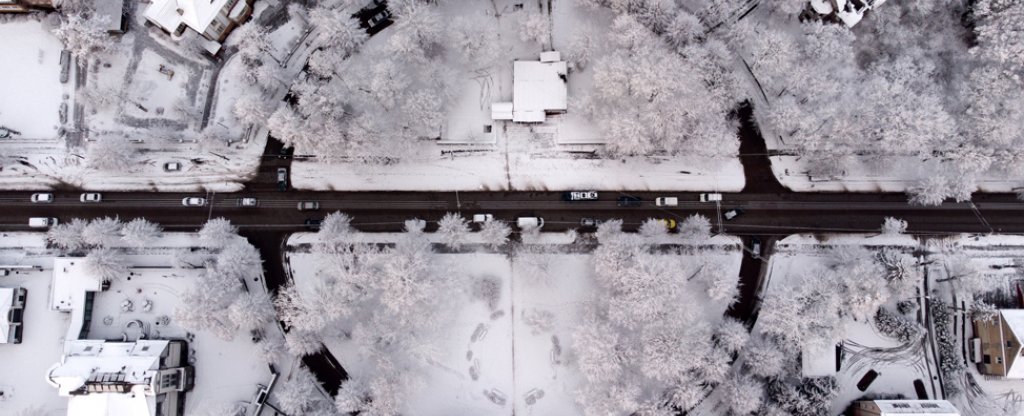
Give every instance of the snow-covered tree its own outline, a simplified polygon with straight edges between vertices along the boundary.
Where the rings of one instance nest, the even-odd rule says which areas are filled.
[[[913,187],[909,188],[907,192],[909,196],[910,203],[915,205],[934,206],[941,205],[943,201],[950,197],[950,186],[948,181],[944,176],[938,175],[932,175],[925,178]]]
[[[328,243],[332,243],[346,242],[350,240],[355,230],[351,226],[352,218],[346,214],[336,211],[325,216],[321,223],[318,234],[321,240]]]
[[[530,13],[525,15],[521,20],[519,33],[520,39],[524,42],[535,42],[541,45],[545,45],[549,42],[551,34],[551,24],[548,17],[541,13]]]
[[[199,231],[199,239],[205,246],[217,248],[225,246],[230,241],[237,238],[237,227],[231,224],[230,220],[221,217],[208,220]]]
[[[906,221],[904,220],[892,217],[887,217],[883,220],[882,229],[882,234],[889,235],[897,235],[905,233],[908,225]]]
[[[276,315],[270,298],[264,290],[254,290],[242,294],[235,299],[230,305],[227,310],[230,319],[239,325],[242,330],[252,330],[259,329],[274,321]]]
[[[330,48],[339,50],[344,55],[355,52],[358,48],[368,37],[365,31],[359,26],[359,22],[344,9],[330,8],[320,5],[310,10],[309,15],[311,24],[318,28],[326,43]]]
[[[270,108],[267,107],[266,100],[261,94],[253,93],[247,93],[240,96],[235,102],[232,108],[235,116],[241,123],[256,125],[263,125],[271,115]]]
[[[481,226],[480,235],[482,242],[488,245],[494,249],[496,249],[508,243],[510,235],[512,231],[510,226],[502,220],[492,220],[486,222]]]
[[[989,282],[984,273],[981,272],[976,264],[971,261],[969,257],[962,253],[956,253],[946,256],[941,260],[945,270],[945,276],[936,279],[936,282],[949,282],[956,285],[959,289],[965,292],[974,294],[983,293],[990,290]]]
[[[709,219],[701,214],[692,214],[684,219],[679,226],[679,234],[685,239],[691,241],[701,241],[710,238],[711,234],[711,223]]]
[[[79,218],[74,218],[69,222],[61,223],[50,228],[47,232],[46,239],[48,243],[54,246],[71,251],[76,251],[86,247],[88,245],[83,236],[84,229],[88,224],[86,221]]]
[[[92,246],[103,247],[117,243],[121,237],[120,235],[122,227],[121,221],[116,217],[104,217],[91,220],[82,230],[82,237],[85,243]]]
[[[124,277],[128,274],[128,268],[127,259],[117,250],[106,248],[98,248],[89,251],[83,260],[83,265],[90,273],[100,277],[102,281],[107,282]]]
[[[458,213],[448,213],[438,221],[438,229],[436,232],[441,236],[441,242],[452,249],[457,250],[466,242],[470,230],[468,221]]]
[[[271,400],[284,412],[290,415],[312,415],[333,414],[333,404],[319,387],[316,378],[304,367],[300,366],[294,369],[274,390],[271,395]]]
[[[787,356],[777,343],[770,338],[760,335],[753,336],[748,347],[743,350],[744,364],[745,368],[753,375],[766,378],[772,378],[782,375],[786,368]]]
[[[268,28],[254,21],[249,21],[251,22],[241,25],[232,32],[232,37],[238,39],[243,39],[243,41],[235,43],[239,50],[237,52],[246,64],[253,67],[258,63],[263,62],[273,49],[273,45],[270,40]]]
[[[639,229],[639,233],[646,238],[653,242],[657,241],[662,237],[668,234],[668,230],[666,226],[661,220],[653,218],[649,218],[644,220]]]
[[[126,166],[130,166],[134,157],[137,153],[135,146],[122,138],[111,136],[101,137],[87,145],[86,159],[88,166],[96,169],[105,170],[123,170]]]
[[[285,344],[288,351],[294,356],[301,357],[318,353],[323,349],[323,345],[319,335],[314,332],[298,329],[287,332],[285,339]]]
[[[60,25],[53,30],[53,34],[64,43],[66,49],[76,56],[82,58],[84,62],[89,58],[108,52],[114,43],[110,39],[107,29],[110,20],[109,16],[101,16],[97,15],[87,16],[81,13],[63,14]]]
[[[752,414],[760,408],[763,402],[764,386],[755,379],[747,376],[734,376],[725,382],[721,387],[723,390],[723,397],[727,398],[727,404],[729,409],[733,415],[747,415]]]
[[[709,298],[718,302],[722,302],[730,305],[735,302],[739,295],[739,285],[737,276],[727,274],[723,268],[708,264],[704,266],[699,272],[700,280],[702,280],[706,286],[706,293]]]
[[[750,335],[745,325],[741,322],[731,317],[726,317],[716,329],[715,334],[715,340],[717,344],[726,350],[732,352],[741,350],[747,343]]]
[[[501,56],[501,50],[500,46],[501,39],[498,33],[498,26],[481,19],[468,19],[461,17],[456,17],[448,27],[447,40],[448,44],[458,55],[463,66],[472,69],[484,69],[489,68],[498,62]]]

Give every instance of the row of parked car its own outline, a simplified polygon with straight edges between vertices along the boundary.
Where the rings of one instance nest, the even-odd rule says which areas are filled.
[[[32,203],[51,203],[56,199],[52,193],[35,193],[31,195],[30,199]],[[102,201],[102,195],[99,193],[81,193],[79,200],[83,203],[97,203]]]

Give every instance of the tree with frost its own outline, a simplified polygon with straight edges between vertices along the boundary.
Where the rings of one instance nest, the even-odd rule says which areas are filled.
[[[101,16],[95,15],[87,17],[80,13],[62,15],[60,26],[53,30],[53,34],[64,43],[66,49],[77,57],[83,58],[83,64],[91,57],[108,52],[114,43],[110,39],[107,29],[110,20],[109,16]]]
[[[295,20],[300,20],[307,23],[310,21],[310,10],[304,5],[300,3],[289,3],[287,9],[288,16],[290,21]]]
[[[151,222],[143,218],[136,218],[123,224],[121,228],[121,237],[122,241],[129,245],[136,247],[141,248],[146,246],[162,235],[163,230],[158,224]]]
[[[238,229],[228,219],[221,217],[208,220],[198,232],[200,242],[209,247],[217,248],[224,247],[230,241],[237,238]]]
[[[329,243],[345,242],[350,240],[353,236],[355,231],[351,224],[353,219],[350,216],[339,211],[336,211],[324,217],[319,228],[318,235],[322,241]]]
[[[412,218],[404,221],[403,226],[403,231],[410,235],[420,237],[424,231],[426,226],[426,221],[418,218]]]
[[[843,304],[840,291],[835,282],[830,279],[823,279],[804,277],[793,284],[777,290],[764,300],[758,322],[764,336],[773,336],[784,350],[795,353],[805,349],[820,350],[826,348],[842,335],[844,329],[841,311]]]
[[[708,218],[700,214],[692,214],[684,219],[679,226],[679,233],[686,240],[699,242],[710,238],[711,234],[711,223]]]
[[[262,328],[269,323],[273,322],[276,316],[270,297],[266,292],[260,289],[242,293],[227,309],[229,317],[233,322],[237,323],[242,330],[254,330]]]
[[[61,223],[50,228],[47,232],[46,239],[49,244],[69,251],[77,251],[88,246],[83,236],[83,231],[88,224],[85,220],[78,218],[74,218],[69,222]]]
[[[911,204],[915,205],[930,206],[936,206],[941,205],[943,201],[950,197],[950,187],[948,179],[940,174],[935,174],[925,178],[912,187],[908,189],[909,200]]]
[[[127,260],[120,252],[113,249],[105,248],[98,248],[89,251],[83,260],[83,265],[88,272],[101,278],[103,282],[109,282],[123,277],[128,274],[128,269]]]
[[[599,49],[601,40],[592,27],[588,26],[574,33],[570,39],[569,43],[565,48],[565,54],[564,59],[573,70],[578,71],[582,71],[586,69],[592,61],[594,57],[595,50]]]
[[[956,285],[959,289],[965,292],[975,294],[982,293],[990,289],[988,286],[989,282],[984,273],[981,272],[976,264],[966,255],[962,253],[957,253],[949,255],[943,257],[942,262],[946,276],[934,280],[937,282],[949,282]]]
[[[263,125],[271,115],[271,110],[266,106],[266,101],[262,95],[255,93],[246,93],[239,97],[235,102],[232,108],[234,116],[243,123],[254,125]]]
[[[237,43],[238,50],[237,52],[243,61],[247,66],[254,67],[268,57],[273,50],[273,45],[270,40],[268,29],[255,21],[251,21],[240,26],[233,31],[232,37],[244,40]]]
[[[480,232],[480,236],[483,243],[488,245],[493,249],[497,249],[508,243],[510,235],[512,231],[510,226],[502,220],[492,220],[483,223]]]
[[[698,272],[700,277],[706,286],[706,293],[709,298],[715,301],[731,305],[738,299],[739,293],[739,284],[737,276],[727,274],[723,268],[716,265],[707,264]]]
[[[130,166],[137,152],[135,147],[125,139],[112,136],[101,137],[87,145],[85,158],[89,167],[101,170],[124,170],[126,166]]]
[[[122,227],[122,222],[116,217],[108,217],[96,218],[90,221],[82,230],[82,237],[85,243],[92,246],[103,247],[115,244],[120,240],[120,235]]]
[[[288,351],[294,356],[301,357],[318,353],[323,349],[323,344],[320,337],[317,333],[300,329],[293,329],[286,334],[285,339],[285,345]]]
[[[454,250],[459,250],[467,240],[470,230],[468,221],[458,213],[453,213],[449,212],[439,220],[437,233],[440,235],[442,243]]]
[[[519,38],[524,42],[534,42],[544,46],[549,42],[551,34],[551,24],[548,17],[541,13],[529,13],[521,19],[520,23]]]
[[[341,55],[347,55],[356,51],[360,45],[368,39],[366,32],[359,26],[359,22],[344,9],[326,7],[321,4],[309,11],[309,16],[311,24],[319,29],[325,43],[329,49],[337,49]]]
[[[973,16],[975,20],[974,31],[977,36],[977,46],[971,51],[976,55],[1004,66],[1009,72],[1019,74],[1024,73],[1024,26],[1024,5],[1016,1],[994,0],[979,0],[972,6]]]
[[[764,386],[755,379],[748,376],[734,376],[726,381],[721,387],[723,393],[723,397],[727,398],[727,405],[732,415],[747,415],[752,414],[760,408],[763,402]]]
[[[908,225],[907,221],[900,219],[892,217],[887,217],[883,220],[882,229],[882,234],[887,235],[900,235],[905,233]]]
[[[392,36],[389,40],[389,48],[394,52],[414,61],[421,61],[438,56],[443,34],[443,20],[435,5],[416,1],[403,1],[388,7],[393,11],[396,22]]]
[[[284,412],[291,415],[310,415],[327,414],[329,410],[333,410],[333,405],[318,386],[318,380],[303,366],[299,366],[292,371],[277,387],[270,396],[272,401]]]
[[[501,39],[498,32],[498,26],[482,19],[467,19],[463,17],[456,17],[448,27],[447,40],[449,47],[457,53],[463,67],[474,69],[487,69],[496,64],[501,57]]]
[[[990,323],[995,323],[999,313],[999,308],[993,304],[977,298],[972,302],[971,309],[971,316],[974,321],[978,321]]]
[[[639,233],[646,238],[653,242],[657,242],[662,237],[668,235],[668,230],[665,223],[662,220],[653,218],[646,218],[641,225],[639,229]]]
[[[767,378],[773,378],[781,375],[786,369],[787,355],[773,339],[762,334],[758,334],[751,339],[748,347],[743,350],[742,354],[744,358],[744,368],[751,374],[755,376]]]
[[[745,325],[736,318],[726,317],[716,329],[714,338],[717,345],[730,352],[735,352],[744,348],[748,342],[750,335]]]
[[[705,33],[705,27],[697,17],[685,11],[680,11],[667,26],[665,30],[665,37],[669,44],[678,49],[693,43],[703,40]]]

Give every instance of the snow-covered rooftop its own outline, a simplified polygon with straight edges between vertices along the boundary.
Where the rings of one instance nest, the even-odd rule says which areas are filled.
[[[84,266],[84,258],[54,258],[53,283],[51,289],[50,305],[52,309],[64,312],[82,308],[85,298],[85,293],[90,291],[95,292],[101,290],[102,284],[101,278],[88,272]]]
[[[146,19],[170,32],[175,32],[182,23],[200,33],[204,33],[210,24],[229,0],[153,0],[143,13]]]
[[[881,412],[879,416],[911,414],[921,416],[959,416],[960,414],[956,407],[946,400],[875,400],[874,402],[879,408]]]
[[[115,377],[117,382],[138,385],[148,386],[160,364],[161,353],[167,348],[169,340],[140,340],[133,342],[108,342],[104,340],[72,340],[65,343],[65,354],[60,363],[50,370],[49,377],[58,387],[60,395],[66,396],[85,385],[90,379]]]
[[[1024,340],[1024,309],[1002,309],[1000,312],[1001,318],[1006,324],[1017,340]],[[1017,359],[1021,347],[1018,345],[1016,349],[1007,352],[1005,357],[1006,373],[1005,378],[1024,378],[1024,361]]]
[[[13,298],[15,289],[11,288],[0,288],[0,317],[4,317],[0,321],[0,344],[7,343],[10,337],[11,326],[9,321],[7,318],[13,305]]]
[[[107,23],[107,30],[113,32],[121,32],[124,15],[124,0],[95,0],[94,5],[97,16],[105,16],[109,17],[109,21]]]
[[[560,60],[560,55],[556,52],[546,52],[541,54],[541,61],[515,61],[513,69],[513,121],[520,122],[544,122],[547,112],[552,111],[558,112],[567,110],[567,63]]]
[[[156,415],[155,401],[153,397],[135,393],[122,394],[118,393],[104,393],[102,394],[76,395],[69,398],[67,410],[67,416],[86,416],[107,415],[111,416],[148,415]]]

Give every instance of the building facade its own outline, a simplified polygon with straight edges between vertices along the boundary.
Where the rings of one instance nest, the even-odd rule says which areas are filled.
[[[4,317],[0,321],[0,344],[10,343],[13,344],[21,343],[23,332],[23,316],[27,294],[26,288],[16,287],[14,288],[0,288],[0,313]]]
[[[1024,333],[1024,309],[1002,309],[992,320],[977,320],[973,321],[974,337],[971,341],[971,349],[973,360],[976,364],[980,373],[993,376],[1012,378],[1024,378],[1024,360],[1020,360],[1022,352],[1021,338]]]

